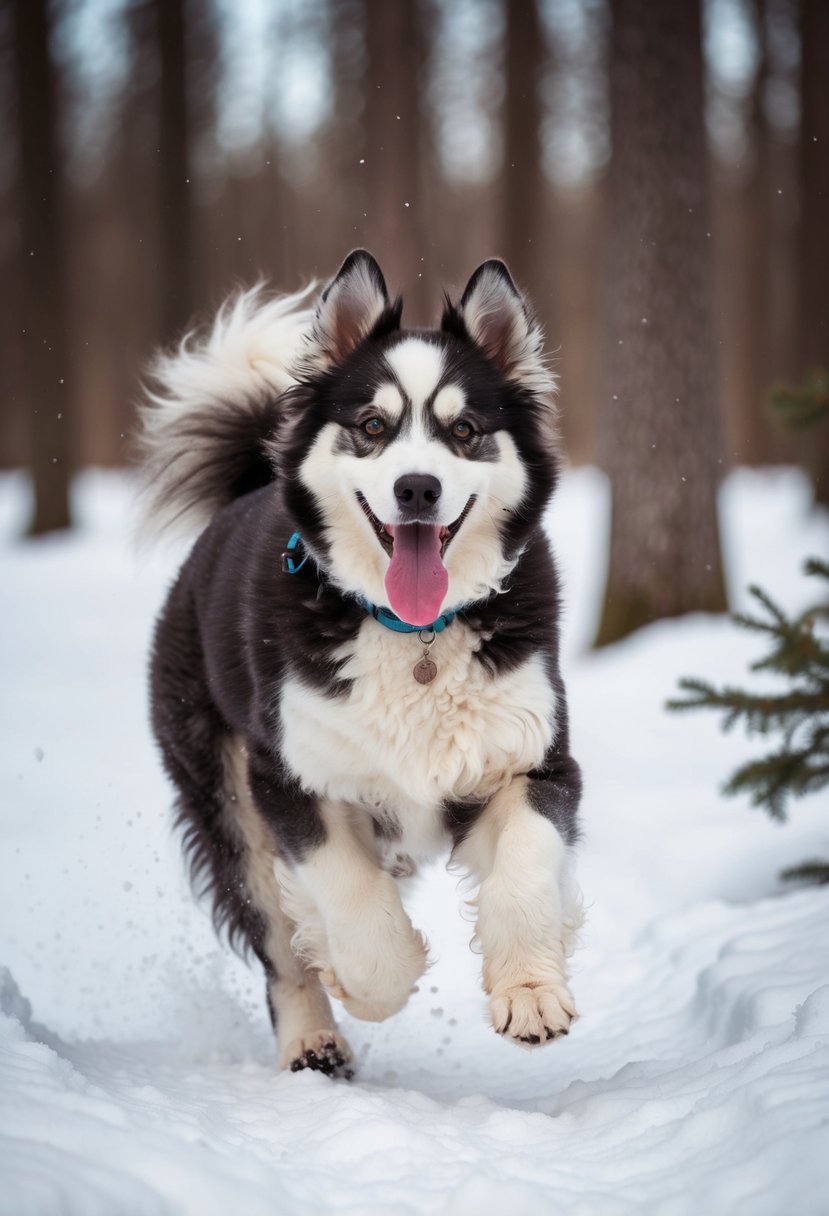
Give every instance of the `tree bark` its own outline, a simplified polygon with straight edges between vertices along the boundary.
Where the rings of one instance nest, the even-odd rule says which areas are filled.
[[[369,243],[382,268],[392,295],[405,288],[408,321],[425,322],[427,305],[422,268],[432,249],[427,240],[424,192],[421,181],[421,140],[420,77],[421,55],[420,6],[416,0],[366,0],[367,68],[365,121]]]
[[[549,303],[550,283],[544,284],[539,265],[539,241],[543,195],[540,138],[541,109],[539,95],[540,77],[544,60],[542,33],[536,0],[506,0],[506,19],[504,129],[504,162],[501,177],[501,214],[500,253],[508,263],[516,279],[538,305],[543,292],[545,305]]]
[[[824,0],[802,0],[801,13],[802,56],[801,79],[802,113],[800,139],[800,186],[801,208],[799,239],[799,365],[802,378],[819,368],[829,371],[829,4]],[[824,427],[814,433],[810,465],[818,501],[829,505],[829,429]]]
[[[47,0],[16,0],[13,6],[20,165],[20,224],[23,265],[20,324],[29,438],[29,456],[34,484],[35,514],[29,529],[34,535],[70,526],[69,489],[71,470],[72,379],[67,332],[63,166],[58,132],[55,72],[49,49],[50,27]]]
[[[168,341],[180,333],[190,319],[194,308],[193,267],[193,220],[189,160],[189,132],[187,95],[186,10],[185,0],[155,0],[160,72],[159,155],[161,306],[162,341]]]
[[[764,109],[764,98],[769,78],[765,23],[765,0],[754,0],[755,22],[759,35],[759,63],[752,90],[747,118],[750,167],[740,187],[740,216],[731,234],[734,245],[735,260],[741,281],[734,354],[739,368],[736,386],[739,396],[732,404],[736,429],[736,448],[740,462],[756,466],[772,462],[775,436],[773,424],[766,411],[766,396],[772,380],[771,271],[769,244],[771,229],[771,137]]]
[[[726,607],[717,525],[716,494],[722,467],[706,150],[703,125],[703,82],[699,0],[654,5],[647,0],[614,0],[611,74],[612,152],[609,191],[610,196],[605,377],[598,436],[600,461],[612,480],[612,517],[609,573],[598,645],[614,642],[650,621],[695,610],[720,611]]]

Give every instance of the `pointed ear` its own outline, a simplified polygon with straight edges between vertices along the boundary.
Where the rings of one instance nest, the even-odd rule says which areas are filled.
[[[309,362],[318,369],[340,362],[361,342],[380,327],[390,330],[399,327],[401,307],[400,300],[393,305],[389,298],[384,278],[377,261],[366,250],[358,249],[349,254],[337,274],[322,293],[310,338]]]
[[[518,382],[540,397],[550,398],[555,391],[555,378],[544,362],[542,351],[543,336],[540,328],[514,283],[505,263],[499,259],[490,259],[479,266],[472,275],[457,307],[448,302],[441,325],[444,330],[470,339],[480,347],[507,378]]]

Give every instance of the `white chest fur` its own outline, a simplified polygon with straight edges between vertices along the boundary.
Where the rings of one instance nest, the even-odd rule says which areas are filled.
[[[423,652],[417,635],[400,635],[367,618],[354,642],[341,654],[346,660],[342,674],[354,682],[347,697],[329,698],[291,678],[284,687],[280,703],[283,757],[305,788],[321,796],[362,806],[398,821],[404,845],[414,856],[428,855],[441,845],[442,833],[440,809],[445,800],[489,796],[514,775],[539,765],[555,734],[555,697],[541,656],[532,657],[511,673],[493,678],[475,658],[478,636],[458,620],[437,637],[431,655],[437,666],[437,677],[427,685],[418,684],[411,671]]]

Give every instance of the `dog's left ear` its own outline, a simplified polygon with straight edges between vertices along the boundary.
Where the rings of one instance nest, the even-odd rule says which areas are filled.
[[[373,256],[365,250],[358,249],[349,254],[338,272],[321,295],[311,336],[310,361],[318,367],[325,367],[342,361],[366,338],[382,327],[384,331],[399,328],[402,302],[391,303],[382,271]]]
[[[543,333],[516,287],[505,263],[499,259],[490,259],[481,264],[472,275],[457,306],[447,302],[442,321],[442,330],[470,339],[482,348],[496,366],[507,378],[518,382],[539,396],[550,397],[555,389],[555,378],[545,364],[542,353]]]

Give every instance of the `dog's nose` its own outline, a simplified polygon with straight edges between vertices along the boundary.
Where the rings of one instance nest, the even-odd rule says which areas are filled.
[[[394,486],[394,493],[401,512],[414,516],[429,510],[435,506],[441,494],[442,489],[440,481],[434,476],[429,474],[409,473],[398,478]]]

